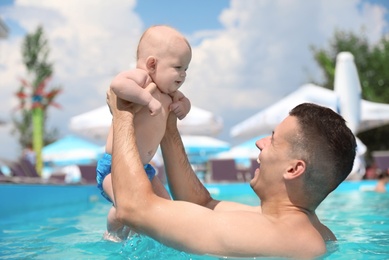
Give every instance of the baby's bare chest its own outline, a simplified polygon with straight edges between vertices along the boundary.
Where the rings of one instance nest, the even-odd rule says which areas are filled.
[[[165,133],[167,118],[169,114],[169,106],[172,102],[170,97],[162,93],[162,97],[159,99],[162,105],[162,112],[152,117],[147,107],[142,108],[136,115],[134,121],[136,138],[139,152],[140,152],[141,159],[144,164],[148,163],[154,155]]]

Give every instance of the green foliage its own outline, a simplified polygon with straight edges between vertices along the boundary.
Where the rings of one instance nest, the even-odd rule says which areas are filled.
[[[12,134],[20,136],[19,137],[19,141],[20,145],[24,148],[31,146],[32,148],[32,114],[31,116],[32,110],[22,109],[20,113],[20,118],[13,117],[13,123],[14,127],[12,130]]]
[[[56,140],[58,135],[58,130],[54,128],[55,129],[46,130],[45,123],[47,119],[47,110],[49,105],[55,105],[54,100],[61,90],[60,86],[52,87],[50,91],[45,91],[49,80],[53,73],[53,64],[48,61],[50,50],[47,39],[45,38],[43,28],[39,26],[35,32],[26,35],[22,45],[22,51],[23,63],[25,64],[30,80],[22,79],[20,81],[20,85],[16,95],[19,101],[19,107],[13,117],[13,126],[12,134],[17,135],[20,144],[23,149],[32,145],[33,133],[32,112],[33,106],[38,106],[42,107],[44,116],[43,125],[44,132],[43,137],[43,143],[46,145]]]
[[[352,32],[336,31],[327,48],[320,49],[314,46],[311,47],[315,60],[322,70],[324,77],[324,81],[315,83],[329,89],[333,89],[334,83],[334,78],[336,59],[336,55],[341,52],[346,51],[352,53],[356,64],[361,84],[362,92],[362,98],[370,101],[382,103],[389,103],[389,39],[383,36],[378,43],[370,44],[367,38],[363,31],[358,34]],[[367,145],[369,152],[376,150],[389,150],[389,126],[384,126],[361,133],[357,134],[362,142]]]

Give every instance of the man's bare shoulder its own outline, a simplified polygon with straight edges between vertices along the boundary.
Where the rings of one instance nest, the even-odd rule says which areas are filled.
[[[182,250],[199,254],[204,254],[233,257],[245,257],[270,256],[299,258],[313,258],[325,253],[325,244],[320,234],[312,224],[309,218],[303,213],[284,214],[280,216],[276,214],[265,214],[257,210],[248,210],[241,208],[232,211],[230,207],[221,208],[216,205],[214,210],[183,201],[176,201],[162,200],[155,195],[154,199],[161,202],[158,207],[149,207],[145,208],[146,213],[141,216],[146,219],[144,228],[151,234],[164,243]],[[164,231],[162,237],[160,230]]]
[[[292,215],[279,218],[276,216],[272,216],[253,211],[223,211],[218,217],[221,225],[215,225],[224,230],[219,233],[224,235],[221,241],[230,248],[223,248],[230,253],[239,252],[237,256],[243,257],[254,256],[273,256],[306,258],[310,258],[324,254],[326,250],[324,242],[320,234],[304,215]]]
[[[261,207],[259,206],[252,206],[240,203],[229,201],[217,201],[213,206],[209,206],[209,208],[211,208],[216,211],[241,211],[252,212],[261,213]]]
[[[312,222],[312,220],[309,216],[304,213],[299,212],[295,212],[292,214],[286,215],[284,216],[276,222],[279,236],[278,239],[284,243],[285,247],[284,249],[291,252],[292,254],[301,258],[312,258],[324,254],[326,251],[326,246],[320,230],[317,229],[317,224]],[[318,223],[320,223],[316,217],[315,217]]]

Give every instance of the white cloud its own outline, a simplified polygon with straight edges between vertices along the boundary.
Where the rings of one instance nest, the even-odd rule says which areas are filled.
[[[68,132],[67,123],[70,117],[105,104],[105,92],[113,75],[124,69],[128,69],[134,60],[137,41],[142,31],[142,22],[137,14],[133,12],[135,1],[67,1],[29,1],[15,1],[15,5],[5,10],[3,17],[17,21],[26,31],[31,32],[35,31],[38,25],[43,25],[46,36],[51,50],[50,57],[54,64],[54,76],[52,84],[61,84],[64,90],[58,97],[57,102],[64,107],[60,110],[53,108],[49,110],[49,125],[57,127],[61,132]],[[18,84],[17,77],[26,75],[23,67],[21,55],[21,36],[12,36],[8,40],[0,42],[0,47],[2,51],[0,73],[1,80],[0,85],[1,92],[0,101],[3,105],[0,109],[2,115],[9,115],[9,110],[15,107],[17,102],[13,94],[17,90]],[[10,120],[9,116],[1,119]],[[6,136],[2,134],[1,138]]]
[[[316,77],[320,76],[309,49],[309,45],[326,46],[335,28],[358,31],[363,25],[370,40],[375,41],[380,38],[385,24],[383,8],[356,1],[337,1],[333,0],[311,1],[300,0],[288,1],[277,0],[267,1],[248,0],[244,1],[232,0],[229,8],[224,10],[218,17],[224,28],[217,31],[199,31],[187,37],[194,43],[192,62],[188,71],[188,78],[183,90],[195,105],[211,111],[224,117],[226,123],[225,138],[231,125],[237,123],[307,82],[308,78],[307,71]],[[142,18],[134,12],[135,0],[117,0],[113,1],[97,0],[82,1],[24,0],[15,2],[12,7],[4,9],[3,17],[17,21],[29,32],[35,30],[38,24],[42,24],[49,41],[55,72],[54,84],[61,84],[64,90],[57,100],[64,108],[60,110],[49,109],[49,124],[58,128],[63,134],[68,132],[68,124],[70,117],[105,104],[105,92],[112,77],[118,72],[129,67],[134,61],[137,41],[143,29]],[[12,36],[5,41],[0,41],[0,89],[1,115],[8,115],[10,109],[16,105],[16,100],[12,96],[18,86],[17,77],[25,75],[20,55],[21,36]],[[9,138],[2,134],[0,139]]]
[[[231,7],[221,14],[220,19],[226,29],[212,38],[205,39],[202,43],[194,49],[194,58],[190,69],[188,73],[190,78],[186,86],[188,95],[195,104],[227,117],[238,110],[255,112],[294,90],[302,84],[307,83],[308,77],[313,75],[316,79],[320,79],[320,72],[314,61],[309,46],[326,46],[335,29],[350,30],[357,32],[364,26],[370,40],[376,40],[380,38],[384,25],[384,12],[381,8],[367,4],[362,4],[357,1],[284,1],[280,0],[274,1],[248,1],[231,0]],[[235,123],[243,119],[242,114],[236,113]]]

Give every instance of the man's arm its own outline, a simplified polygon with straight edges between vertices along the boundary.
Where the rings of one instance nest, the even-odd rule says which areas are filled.
[[[117,216],[120,221],[134,229],[176,249],[199,254],[211,254],[231,256],[254,256],[263,249],[258,246],[258,232],[252,232],[252,227],[265,220],[258,220],[259,214],[251,212],[217,212],[195,204],[183,201],[173,201],[161,198],[154,194],[150,183],[144,171],[136,145],[135,138],[133,120],[136,109],[135,105],[118,99],[111,91],[108,101],[113,117],[113,147],[112,170],[112,180],[117,212]],[[209,194],[197,179],[193,177],[191,181],[195,182],[202,201],[206,204],[211,200]],[[181,151],[179,160],[187,160],[185,154]],[[164,142],[168,143],[174,140],[167,137]],[[165,157],[167,148],[169,155],[171,148],[165,147]],[[169,159],[170,168],[175,167]],[[189,173],[188,177],[192,178]]]
[[[168,180],[168,185],[174,199],[186,201],[198,204],[217,211],[241,211],[262,212],[259,206],[255,207],[239,203],[224,201],[218,201],[213,199],[208,191],[201,182],[193,170],[188,160],[177,126],[177,118],[174,113],[170,113],[167,123],[166,132],[161,142],[161,149],[165,166],[165,170]]]
[[[177,118],[174,113],[170,113],[167,122],[166,132],[161,142],[161,149],[165,167],[165,171],[167,176],[170,190],[174,199],[186,201],[213,208],[217,203],[217,201],[213,200],[208,191],[200,181],[193,170],[188,160],[177,126]]]
[[[117,208],[119,213],[119,209],[123,209],[124,212],[134,210],[128,207],[133,205],[126,203],[126,194],[130,194],[133,198],[130,200],[137,200],[136,196],[143,193],[152,193],[151,185],[145,174],[137,174],[140,173],[144,173],[144,170],[137,147],[135,137],[135,130],[133,121],[136,111],[142,107],[137,104],[124,101],[120,102],[116,102],[117,98],[110,89],[107,93],[107,102],[113,115],[112,126],[112,168],[111,166],[112,181]],[[140,183],[137,185],[127,185],[134,180]]]

